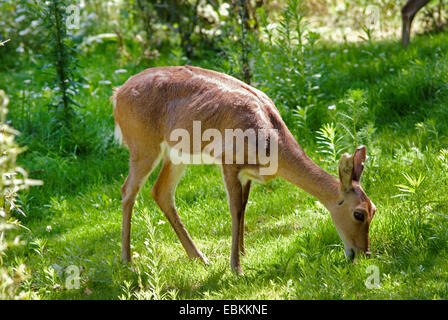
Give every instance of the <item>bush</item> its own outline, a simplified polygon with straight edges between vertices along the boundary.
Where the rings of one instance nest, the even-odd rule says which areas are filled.
[[[32,297],[28,294],[20,289],[20,283],[26,278],[25,266],[22,264],[16,267],[6,266],[4,262],[4,257],[6,257],[6,250],[10,247],[20,245],[22,242],[19,236],[12,235],[11,231],[20,227],[20,223],[12,215],[13,211],[17,211],[23,213],[16,204],[15,199],[18,191],[27,188],[32,185],[38,185],[42,182],[28,179],[26,171],[22,168],[16,165],[17,156],[24,150],[18,146],[13,138],[19,133],[5,123],[5,119],[7,111],[8,98],[2,89],[0,91],[0,300],[11,299],[20,299]]]

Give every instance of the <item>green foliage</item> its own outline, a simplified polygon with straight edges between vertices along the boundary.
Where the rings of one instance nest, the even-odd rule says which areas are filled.
[[[439,153],[438,158],[440,161],[443,167],[448,170],[448,149],[441,149]]]
[[[16,144],[14,139],[18,132],[6,124],[7,107],[9,100],[4,91],[0,89],[0,300],[11,299],[21,299],[32,298],[33,295],[21,289],[20,285],[28,276],[24,263],[13,266],[6,265],[4,260],[7,255],[7,249],[24,244],[19,235],[14,235],[13,230],[23,227],[17,219],[12,216],[13,212],[17,212],[24,214],[17,203],[16,198],[18,192],[32,185],[40,185],[40,181],[28,179],[26,170],[16,165],[17,156],[24,150]]]
[[[422,11],[423,11],[422,16],[422,21],[424,25],[427,32],[436,32],[444,30],[448,22],[448,2],[443,0],[433,1],[424,7]]]
[[[17,53],[30,52],[39,52],[45,44],[40,39],[42,21],[33,6],[34,1],[22,0],[5,0],[0,2],[0,41],[4,40],[11,39],[8,45],[3,48],[0,52],[0,56],[2,60],[2,64],[6,61],[9,63],[15,63],[19,62],[15,58]]]
[[[318,151],[316,152],[323,154],[325,161],[333,165],[333,172],[336,172],[337,165],[341,154],[342,154],[345,149],[341,144],[343,136],[338,134],[336,126],[332,123],[328,123],[323,125],[323,127],[317,131],[317,135]]]
[[[352,147],[356,148],[360,144],[359,137],[359,130],[364,126],[365,126],[368,120],[367,95],[365,91],[358,89],[353,90],[349,90],[344,99],[340,100],[339,106],[341,111],[337,111],[338,119],[338,126],[342,127],[345,131],[347,135],[351,138],[352,142]]]
[[[308,29],[305,14],[305,9],[301,1],[288,1],[280,15],[278,24],[274,26],[269,24],[267,13],[262,7],[258,11],[261,28],[266,34],[268,41],[264,41],[264,34],[251,38],[250,46],[253,57],[261,57],[252,61],[253,77],[253,82],[270,96],[276,103],[286,123],[292,125],[301,112],[306,113],[308,118],[312,112],[312,108],[316,103],[319,92],[319,80],[321,75],[313,62],[314,47],[318,38],[318,34]],[[293,129],[298,136],[303,136],[304,140],[309,140],[308,130],[299,128]],[[230,47],[227,51],[234,52],[239,49]],[[222,69],[227,72],[227,67]]]
[[[243,80],[248,84],[252,83],[251,82],[252,72],[250,67],[248,54],[250,50],[248,41],[247,39],[249,30],[248,29],[248,18],[249,20],[248,3],[250,3],[246,0],[238,0],[238,10],[239,16],[241,23],[241,28],[240,26],[241,32],[240,40],[241,46],[241,54],[242,76]]]
[[[417,206],[419,215],[421,214],[421,210],[423,206],[422,200],[423,200],[425,191],[422,184],[425,180],[425,176],[421,173],[416,177],[411,176],[406,173],[402,173],[406,180],[406,184],[397,184],[398,189],[403,193],[395,195],[395,197],[410,198],[410,201],[414,201]]]
[[[176,295],[176,291],[172,290],[168,292],[163,291],[166,284],[163,278],[164,267],[160,257],[161,252],[158,248],[157,242],[156,229],[154,225],[152,224],[148,213],[145,213],[143,217],[147,231],[147,237],[144,241],[145,249],[143,253],[134,255],[134,269],[138,278],[136,289],[131,289],[132,285],[128,282],[124,282],[123,289],[123,293],[119,299],[126,300],[134,299],[141,300],[158,300],[175,299]]]
[[[55,119],[68,127],[71,123],[71,118],[74,114],[73,104],[76,104],[74,97],[78,92],[79,82],[77,82],[79,76],[77,66],[76,51],[73,40],[69,38],[66,22],[68,17],[67,12],[67,2],[64,0],[52,0],[47,4],[43,4],[39,6],[43,20],[49,31],[49,47],[48,51],[54,60],[50,65],[54,68],[58,85],[55,89],[59,92],[55,97],[57,99],[52,103],[56,109]]]

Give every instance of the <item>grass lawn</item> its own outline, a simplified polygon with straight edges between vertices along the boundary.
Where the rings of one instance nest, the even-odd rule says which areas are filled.
[[[335,176],[337,163],[319,152],[318,129],[325,123],[342,121],[337,111],[341,110],[354,118],[359,113],[360,128],[355,128],[359,141],[367,145],[368,160],[363,175],[363,187],[378,209],[370,228],[372,258],[359,258],[352,262],[345,258],[342,243],[325,208],[312,197],[284,180],[276,179],[265,185],[253,183],[246,212],[245,235],[246,254],[242,259],[243,277],[230,272],[231,220],[220,170],[217,166],[189,166],[177,189],[176,198],[179,213],[197,246],[210,260],[210,266],[189,260],[174,232],[149,194],[159,169],[152,174],[137,199],[132,223],[131,248],[134,254],[134,264],[130,266],[121,263],[121,202],[120,187],[127,174],[128,151],[114,144],[112,109],[109,100],[113,86],[121,85],[129,76],[141,70],[143,66],[125,66],[127,73],[114,73],[120,67],[112,54],[107,53],[107,46],[81,58],[83,73],[90,86],[83,89],[79,97],[79,122],[72,140],[78,148],[70,149],[64,142],[56,139],[47,115],[45,83],[37,79],[30,85],[22,82],[32,76],[31,69],[39,67],[39,61],[30,61],[23,67],[10,70],[0,82],[5,91],[11,94],[11,118],[14,126],[23,132],[19,142],[29,148],[20,160],[22,165],[45,184],[20,195],[19,201],[28,216],[19,218],[29,230],[24,233],[28,244],[10,251],[11,264],[26,263],[30,276],[23,286],[38,293],[42,299],[173,299],[448,299],[448,154],[441,150],[448,148],[448,34],[441,34],[417,38],[406,52],[393,42],[354,44],[321,44],[315,48],[312,63],[316,71],[319,87],[315,96],[318,103],[310,117],[306,137],[287,106],[293,107],[284,97],[288,84],[274,77],[283,71],[271,64],[273,56],[266,56],[255,63],[255,85],[266,92],[280,109],[288,125],[310,157]],[[80,270],[79,289],[68,289],[73,282],[70,265]],[[195,63],[204,67],[222,70],[212,59]],[[160,65],[173,64],[173,57],[159,60]],[[351,138],[339,127],[339,132],[346,140]],[[102,80],[110,80],[111,84],[97,84]],[[380,282],[372,281],[376,274]],[[353,152],[354,145],[346,151]]]

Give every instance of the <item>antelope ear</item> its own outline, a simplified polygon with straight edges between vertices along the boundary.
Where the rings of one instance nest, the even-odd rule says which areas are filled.
[[[356,150],[353,156],[353,173],[352,180],[357,181],[359,182],[361,178],[361,175],[363,171],[364,167],[363,163],[366,161],[366,148],[365,146],[361,146],[356,149]]]
[[[352,184],[352,178],[354,166],[354,157],[348,154],[349,153],[344,153],[341,157],[341,159],[339,165],[339,176],[341,184],[342,190],[346,191],[347,193],[350,189]]]

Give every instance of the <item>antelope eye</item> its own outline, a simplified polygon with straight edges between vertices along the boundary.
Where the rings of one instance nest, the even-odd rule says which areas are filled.
[[[364,211],[361,211],[357,210],[356,212],[355,210],[353,214],[355,219],[359,221],[364,221],[366,214]]]

